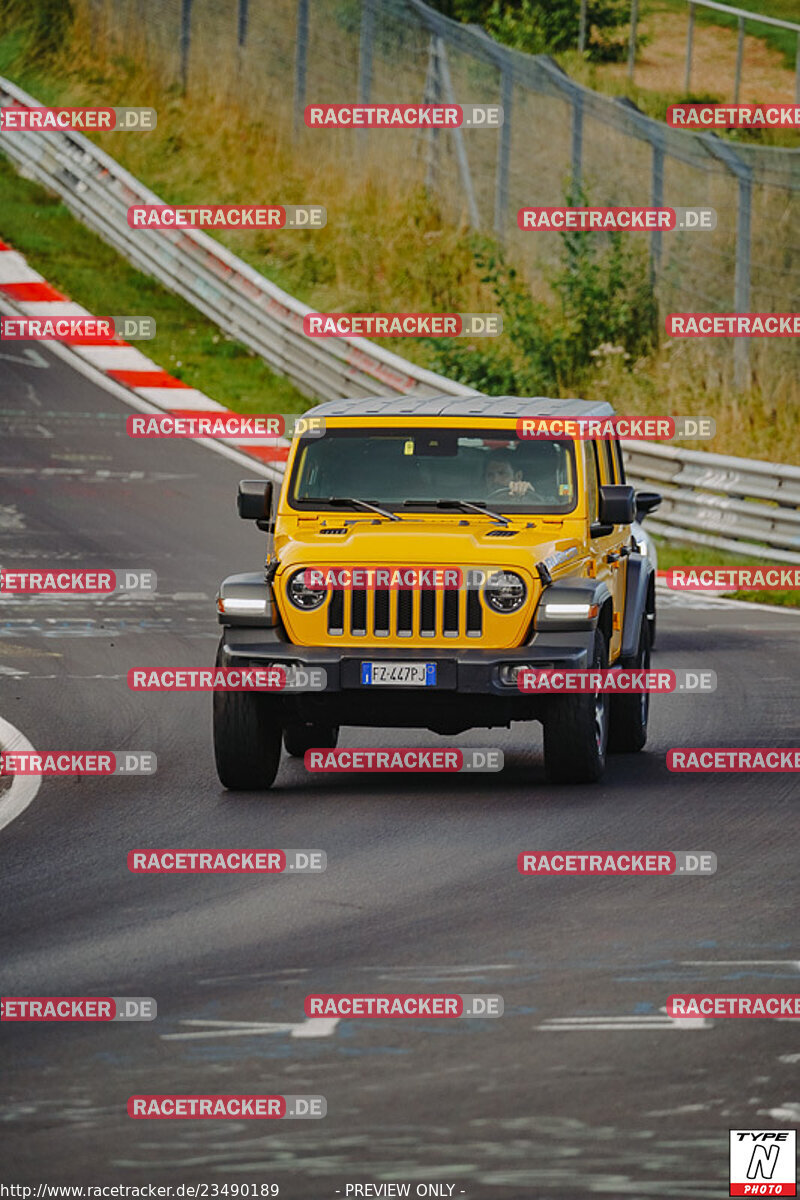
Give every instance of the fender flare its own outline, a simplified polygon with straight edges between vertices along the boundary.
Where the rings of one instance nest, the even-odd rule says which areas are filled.
[[[532,632],[584,632],[588,629],[595,629],[605,605],[612,602],[611,594],[605,582],[601,580],[575,576],[558,580],[544,588],[541,594],[533,620]],[[565,618],[547,617],[544,612],[545,605],[552,603],[575,604],[575,603],[596,604],[599,608],[599,614],[592,618],[569,617]]]
[[[646,615],[648,593],[655,581],[655,574],[652,562],[643,555],[633,552],[627,558],[625,607],[620,655],[621,665],[631,665],[637,654],[640,622]]]

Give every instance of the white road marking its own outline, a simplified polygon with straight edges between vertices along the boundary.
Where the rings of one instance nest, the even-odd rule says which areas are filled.
[[[0,505],[0,530],[7,532],[20,532],[25,530],[25,525],[24,518],[15,505]]]
[[[66,363],[71,368],[108,393],[119,399],[129,407],[141,412],[159,414],[165,410],[149,402],[130,389],[105,375],[90,363],[76,354],[65,344],[55,341],[48,345],[49,352]],[[200,443],[204,447],[227,458],[248,471],[251,477],[260,476],[281,483],[283,478],[283,470],[268,465],[219,441],[204,440]],[[18,308],[3,296],[0,300],[0,312],[9,315],[18,315]],[[192,408],[209,407],[192,400]],[[184,399],[188,389],[172,389],[172,391],[184,391]],[[31,473],[38,473],[38,469],[32,468]],[[173,401],[173,407],[182,407]],[[157,389],[162,392],[171,389]],[[44,360],[42,365],[48,365]],[[211,402],[215,407],[217,402]]]
[[[765,1110],[758,1110],[758,1115],[765,1115],[778,1121],[791,1122],[800,1122],[800,1104],[796,1102],[787,1102],[782,1107]]]
[[[633,1015],[605,1017],[600,1016],[555,1018],[550,1019],[536,1028],[543,1031],[560,1031],[627,1030],[706,1029],[711,1028],[713,1023],[705,1018],[673,1018],[666,1015],[639,1016]]]
[[[29,806],[39,791],[41,780],[41,776],[14,776],[10,789],[0,796],[0,830],[6,827]],[[0,746],[3,750],[35,753],[34,748],[21,732],[8,722],[0,717]]]
[[[770,965],[791,966],[797,970],[800,970],[800,961],[792,960],[684,960],[679,964],[692,966],[713,967],[718,966],[722,967],[735,966],[772,966]]]
[[[328,1037],[332,1035],[339,1022],[339,1018],[306,1018],[303,1023],[250,1022],[211,1020],[184,1020],[179,1023],[184,1026],[200,1026],[205,1027],[202,1032],[181,1033],[161,1035],[162,1040],[187,1040],[289,1033],[290,1037],[303,1039]]]
[[[31,366],[48,369],[50,364],[39,352],[34,349],[24,349],[18,354],[0,353],[0,359],[6,360],[18,363],[25,366]]]

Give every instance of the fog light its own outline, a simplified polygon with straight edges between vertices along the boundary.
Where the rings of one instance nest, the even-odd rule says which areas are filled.
[[[553,663],[539,663],[535,664],[523,663],[521,664],[504,664],[499,667],[499,679],[502,684],[510,686],[516,686],[521,672],[552,668]]]

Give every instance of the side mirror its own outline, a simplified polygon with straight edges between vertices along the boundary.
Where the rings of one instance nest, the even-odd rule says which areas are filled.
[[[273,483],[268,480],[244,480],[239,483],[237,499],[238,514],[242,519],[256,521],[259,528],[269,532],[271,528],[272,500],[273,496]]]
[[[629,525],[635,519],[636,511],[636,505],[634,488],[626,483],[617,485],[601,485],[599,489],[599,506],[598,523],[602,526]]]
[[[662,497],[659,493],[653,492],[642,491],[636,493],[635,499],[636,503],[636,520],[640,522],[643,521],[644,517],[657,509],[660,505],[662,501]]]

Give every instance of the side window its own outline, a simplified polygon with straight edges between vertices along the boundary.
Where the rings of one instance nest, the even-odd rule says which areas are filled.
[[[616,464],[613,456],[611,440],[607,439],[600,442],[601,452],[601,483],[613,484],[617,482],[615,468]]]
[[[621,445],[619,441],[615,439],[610,443],[613,448],[613,452],[617,467],[617,482],[622,484],[626,483],[624,463]]]
[[[585,441],[584,447],[586,470],[587,500],[587,506],[590,524],[596,522],[598,517],[598,476],[596,443],[592,441]]]

